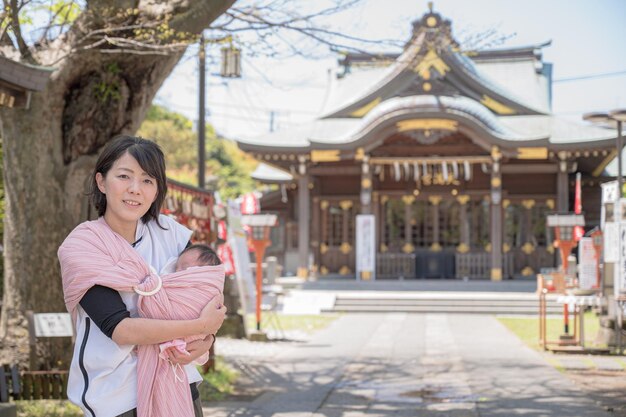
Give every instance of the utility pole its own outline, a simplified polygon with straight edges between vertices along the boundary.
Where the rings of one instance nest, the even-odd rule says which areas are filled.
[[[274,132],[274,127],[275,115],[275,111],[271,110],[273,111],[270,111],[270,123],[269,130],[270,132]]]
[[[198,187],[203,189],[205,186],[205,142],[205,79],[206,55],[205,50],[206,42],[203,33],[200,38],[199,57],[199,103],[198,126]]]

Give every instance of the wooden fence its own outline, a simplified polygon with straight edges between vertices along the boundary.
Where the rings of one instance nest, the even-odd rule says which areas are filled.
[[[0,402],[8,402],[10,397],[14,400],[29,400],[52,399],[67,399],[67,387],[68,371],[19,371],[17,365],[4,365],[0,367]]]

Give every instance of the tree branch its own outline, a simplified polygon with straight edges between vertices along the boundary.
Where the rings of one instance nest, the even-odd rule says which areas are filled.
[[[19,13],[23,4],[18,5],[18,0],[11,0],[8,6],[10,9],[10,25],[17,44],[18,49],[23,59],[27,61],[32,61],[32,57],[31,52],[22,35],[21,30],[21,26],[19,20]],[[5,6],[6,8],[6,1]]]

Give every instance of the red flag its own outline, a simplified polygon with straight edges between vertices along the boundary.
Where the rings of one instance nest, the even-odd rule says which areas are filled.
[[[575,189],[574,214],[582,214],[581,187],[581,174],[577,172],[576,176]],[[574,238],[577,243],[584,235],[584,228],[581,226],[575,226],[574,233]]]
[[[217,252],[218,256],[222,261],[224,265],[225,273],[227,275],[231,275],[235,273],[234,261],[232,251],[229,245],[226,243],[219,246]]]

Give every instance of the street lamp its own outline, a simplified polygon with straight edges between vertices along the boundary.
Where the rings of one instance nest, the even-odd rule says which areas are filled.
[[[583,114],[583,119],[593,123],[607,124],[611,125],[615,122],[617,129],[616,146],[618,162],[618,171],[617,175],[618,187],[618,195],[620,199],[622,196],[622,151],[623,147],[622,128],[622,123],[626,121],[626,109],[617,109],[607,112],[592,112]]]
[[[585,226],[584,216],[580,214],[565,213],[561,214],[547,215],[547,226],[554,228],[556,241],[556,246],[558,246],[561,255],[563,272],[566,275],[568,268],[568,256],[577,244],[574,234],[574,230],[575,226]],[[564,334],[560,336],[561,344],[568,344],[573,343],[573,338],[569,334],[569,314],[568,305],[564,303],[563,315],[564,313]]]
[[[242,216],[241,223],[251,227],[251,234],[247,237],[254,248],[256,261],[256,326],[257,332],[260,332],[261,320],[262,283],[262,266],[265,250],[271,243],[270,236],[270,228],[276,225],[277,221],[277,215],[269,214],[254,214]]]

